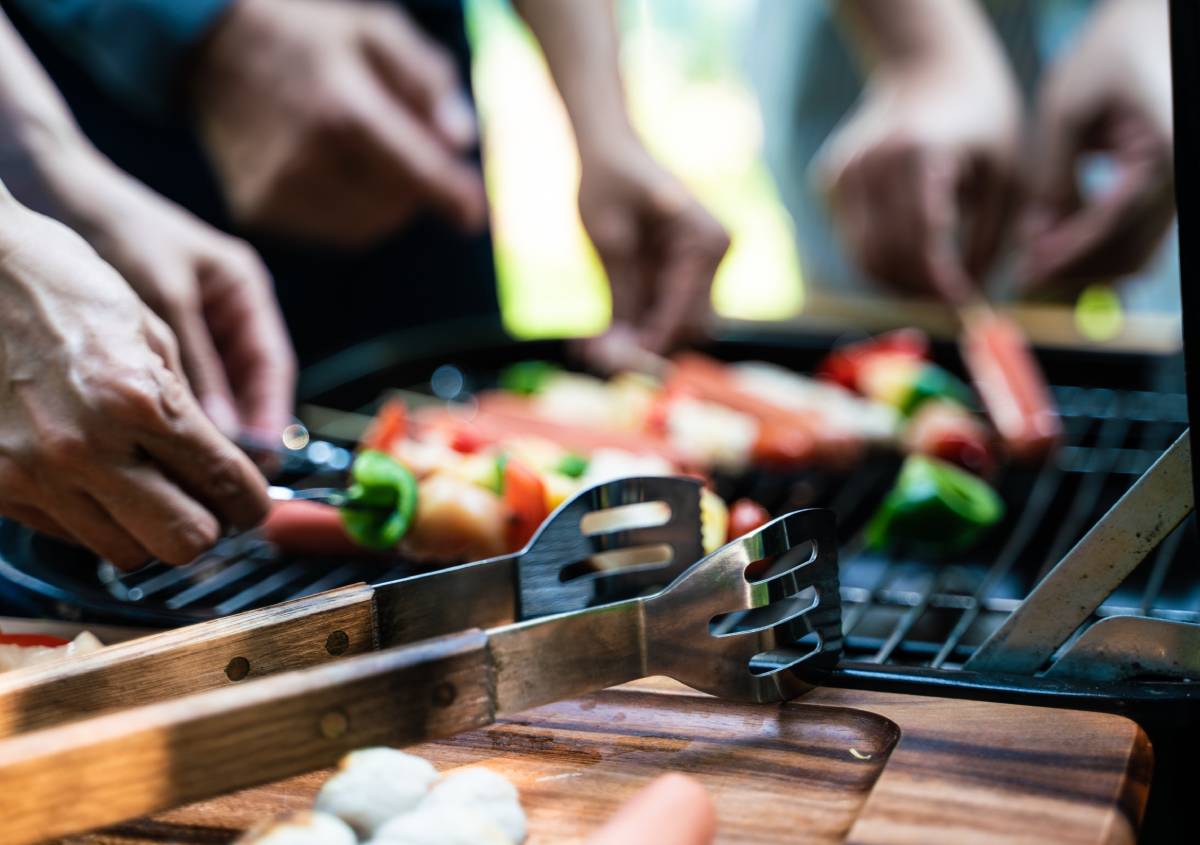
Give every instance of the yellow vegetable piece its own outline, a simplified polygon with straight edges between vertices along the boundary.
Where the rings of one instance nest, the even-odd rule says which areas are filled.
[[[702,488],[700,505],[702,526],[702,544],[706,554],[715,551],[727,542],[729,519],[729,512],[726,503],[714,492],[707,488]]]

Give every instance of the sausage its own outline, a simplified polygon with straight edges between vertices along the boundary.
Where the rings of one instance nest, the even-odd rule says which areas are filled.
[[[424,407],[414,415],[414,422],[420,427],[445,432],[452,443],[456,438],[467,437],[474,443],[492,444],[516,437],[539,437],[568,449],[588,454],[599,449],[615,449],[636,454],[656,454],[677,465],[687,466],[687,459],[662,438],[648,433],[620,431],[567,424],[543,418],[524,398],[495,393],[481,394],[478,411],[471,416],[441,407]]]
[[[716,813],[711,799],[702,785],[690,777],[677,773],[670,773],[661,776],[637,793],[597,832],[588,839],[586,845],[708,845],[713,841],[716,831]]]
[[[963,312],[963,333],[960,340],[961,355],[990,418],[1008,452],[1017,460],[1030,461],[1043,457],[1055,444],[1061,435],[1061,422],[1044,377],[1020,328],[1010,319],[984,307]]]
[[[755,450],[756,457],[777,463],[798,464],[813,460],[823,460],[835,465],[850,465],[861,455],[864,445],[861,439],[846,432],[822,430],[817,420],[807,415],[768,401],[741,387],[727,367],[718,361],[696,353],[688,353],[675,357],[670,381],[674,388],[694,395],[701,399],[723,405],[758,419],[763,431]]]
[[[330,556],[352,555],[359,557],[377,554],[356,543],[345,530],[338,509],[329,505],[311,501],[295,500],[274,503],[270,512],[261,529],[263,537],[278,547],[285,553],[295,555]]]

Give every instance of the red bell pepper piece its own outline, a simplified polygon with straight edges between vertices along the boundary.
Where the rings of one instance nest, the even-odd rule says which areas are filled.
[[[728,541],[744,536],[770,521],[771,517],[769,513],[762,505],[748,498],[743,498],[738,500],[731,506],[728,531]]]
[[[919,330],[910,328],[893,331],[870,339],[836,348],[825,358],[817,370],[820,375],[851,390],[858,390],[858,384],[864,362],[880,355],[890,355],[914,359],[928,359],[930,344],[927,336]]]
[[[518,460],[510,458],[505,463],[503,473],[503,500],[509,512],[509,521],[507,537],[510,549],[516,551],[526,545],[548,515],[544,483],[536,472]]]

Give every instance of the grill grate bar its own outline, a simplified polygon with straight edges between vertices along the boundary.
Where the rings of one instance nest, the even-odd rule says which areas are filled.
[[[1040,582],[1046,574],[1062,557],[1080,535],[1086,530],[1089,516],[1095,512],[1113,465],[1113,450],[1125,441],[1131,423],[1124,419],[1110,417],[1102,421],[1097,438],[1097,446],[1094,452],[1097,456],[1095,468],[1085,476],[1071,503],[1067,516],[1062,520],[1037,573],[1034,583]]]
[[[193,604],[227,586],[264,568],[262,563],[248,558],[241,558],[207,580],[197,583],[173,597],[166,602],[167,607],[173,610],[179,610]]]
[[[1042,466],[1030,497],[1013,530],[995,562],[974,592],[974,605],[962,614],[931,663],[934,668],[939,668],[957,647],[976,619],[984,599],[1011,571],[1031,542],[1049,505],[1058,493],[1063,477],[1062,471],[1050,461]]]
[[[307,574],[307,567],[302,563],[295,563],[239,592],[232,597],[216,606],[217,615],[224,615],[236,612],[256,602],[269,596],[273,593],[302,578]]]

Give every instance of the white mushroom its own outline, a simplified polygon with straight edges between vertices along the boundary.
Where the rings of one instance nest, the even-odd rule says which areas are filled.
[[[343,821],[335,816],[317,812],[303,812],[272,824],[263,829],[252,831],[238,841],[238,845],[356,845],[357,841],[354,831]]]
[[[351,826],[362,838],[369,838],[387,821],[416,807],[426,795],[430,786],[438,777],[436,769],[424,759],[389,748],[371,748],[353,752],[342,759],[338,771],[322,788],[315,801],[315,810],[336,815]]]
[[[368,845],[517,845],[505,833],[473,808],[459,805],[437,805],[429,804],[409,813],[393,819],[381,828]]]
[[[469,767],[450,772],[435,784],[422,803],[421,808],[437,808],[448,812],[453,808],[469,808],[476,811],[503,832],[507,838],[516,843],[524,842],[526,834],[526,818],[520,804],[518,792],[514,785],[501,775],[485,767]]]

